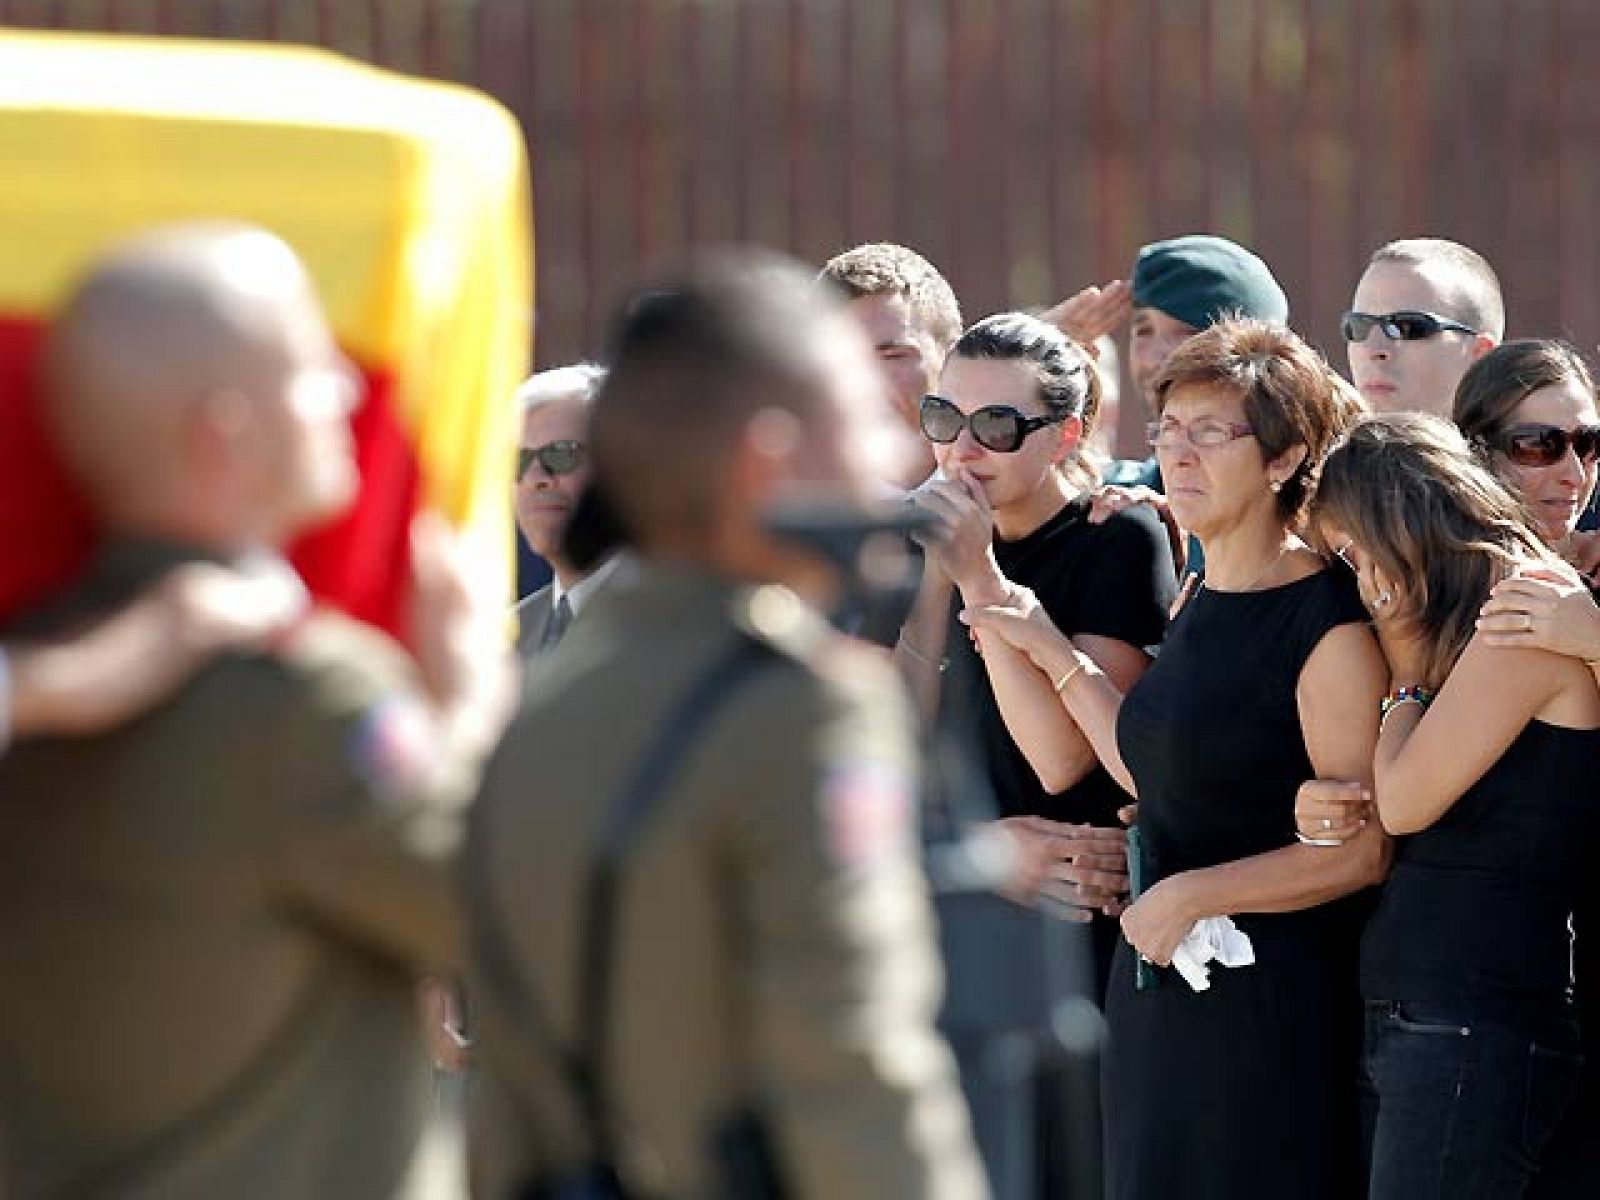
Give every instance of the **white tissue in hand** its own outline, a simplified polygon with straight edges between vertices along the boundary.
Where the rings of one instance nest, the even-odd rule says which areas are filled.
[[[1226,968],[1252,965],[1255,961],[1253,946],[1248,936],[1237,928],[1230,917],[1204,918],[1197,922],[1173,953],[1172,964],[1194,991],[1203,991],[1210,988],[1208,962],[1215,961]]]

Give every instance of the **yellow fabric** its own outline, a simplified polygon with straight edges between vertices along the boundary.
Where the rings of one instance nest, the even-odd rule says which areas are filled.
[[[520,131],[513,117],[490,98],[469,89],[413,80],[307,48],[170,39],[0,32],[0,246],[0,314],[48,317],[100,251],[151,223],[223,217],[259,223],[286,238],[309,264],[340,342],[365,366],[394,374],[397,411],[419,450],[426,502],[511,546],[508,496],[516,420],[510,397],[526,371],[531,338],[532,252],[528,175]]]

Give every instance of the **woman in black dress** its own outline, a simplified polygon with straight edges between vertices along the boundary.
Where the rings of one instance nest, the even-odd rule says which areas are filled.
[[[1158,517],[1148,508],[1132,507],[1092,524],[1089,492],[1097,480],[1081,453],[1097,419],[1101,384],[1086,353],[1057,329],[1024,313],[990,315],[967,329],[953,346],[941,374],[940,392],[923,398],[920,419],[940,470],[911,499],[940,518],[946,533],[930,550],[924,590],[944,588],[941,620],[952,624],[955,610],[998,598],[1007,579],[1026,585],[1058,626],[1080,639],[1087,652],[1121,687],[1131,686],[1151,663],[1147,648],[1161,642],[1176,586],[1168,538]],[[1030,902],[1041,890],[1071,904],[1078,896],[1048,869],[1066,824],[1098,826],[1112,834],[1105,849],[1121,855],[1119,811],[1130,799],[1100,766],[1093,750],[1023,656],[998,639],[980,656],[959,627],[944,641],[946,660],[941,703],[971,726],[996,806],[1034,867],[1012,890]],[[913,649],[928,634],[907,628],[901,647]],[[960,593],[954,610],[949,605],[950,584]],[[1010,729],[1031,722],[1020,739]]]
[[[976,627],[1000,635],[1026,653],[1109,768],[1138,798],[1146,890],[1127,911],[1106,1007],[1110,1032],[1103,1077],[1109,1194],[1116,1199],[1330,1197],[1360,1194],[1356,1090],[1359,1011],[1354,968],[1360,913],[1346,898],[1383,877],[1389,845],[1375,824],[1335,850],[1297,844],[1293,820],[1295,789],[1309,777],[1367,780],[1386,672],[1348,573],[1335,572],[1294,533],[1324,455],[1348,412],[1316,354],[1286,329],[1241,319],[1217,324],[1177,350],[1156,383],[1160,415],[1152,433],[1172,509],[1205,550],[1206,579],[1174,620],[1156,663],[1126,695],[1051,623],[1026,589],[1014,588],[1005,604],[967,614]],[[1254,944],[1254,966],[1212,970],[1210,989],[1197,992],[1171,970],[1153,970],[1154,986],[1139,986],[1134,953],[1163,968],[1198,920],[1229,915]]]
[[[1496,581],[1523,567],[1560,564],[1523,520],[1525,508],[1474,458],[1457,430],[1433,417],[1397,415],[1363,421],[1330,456],[1315,507],[1320,534],[1356,571],[1393,676],[1375,757],[1374,807],[1386,830],[1405,837],[1361,946],[1361,982],[1367,1009],[1363,1061],[1376,1101],[1370,1194],[1380,1200],[1523,1197],[1546,1144],[1570,1101],[1578,1074],[1578,1032],[1571,999],[1569,918],[1598,825],[1591,778],[1600,747],[1600,688],[1585,663],[1537,649],[1492,644],[1474,625]]]
[[[1096,481],[1081,452],[1096,422],[1101,390],[1096,370],[1084,351],[1055,327],[1022,313],[1003,313],[980,320],[958,338],[942,370],[938,393],[924,397],[919,418],[940,472],[913,495],[914,502],[939,517],[947,533],[930,548],[919,614],[902,636],[901,655],[926,660],[942,645],[939,727],[970,737],[977,765],[1018,851],[1008,890],[1014,899],[1092,923],[1089,937],[1063,943],[1092,952],[1095,1001],[1100,1002],[1118,934],[1115,920],[1096,911],[1125,890],[1123,831],[1116,812],[1131,799],[1098,763],[1095,753],[1025,658],[998,638],[986,641],[981,658],[953,616],[960,604],[984,604],[1009,577],[1027,584],[1060,627],[1076,635],[1101,669],[1127,687],[1149,666],[1148,647],[1161,641],[1176,586],[1169,541],[1158,517],[1141,507],[1092,524],[1088,491]],[[1060,1060],[1045,1059],[1033,1081],[1038,1195],[1053,1195],[1093,1181],[1079,1153],[1062,1138],[1075,1112],[1093,1108],[1093,1072],[1072,1073]],[[1017,1130],[1000,1131],[996,1105],[975,1102],[980,1142],[1003,1145]],[[948,1028],[962,1062],[993,1052],[986,1034],[974,1045],[956,1020]],[[1041,1007],[1031,1028],[1046,1046],[1051,1012]],[[1027,713],[1038,736],[1013,737],[1010,727]],[[1062,1097],[1088,1093],[1082,1109],[1068,1108]]]

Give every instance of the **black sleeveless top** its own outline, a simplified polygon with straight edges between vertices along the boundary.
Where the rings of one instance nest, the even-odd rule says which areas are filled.
[[[1288,913],[1234,913],[1234,922],[1253,941],[1255,966],[1213,970],[1210,990],[1197,993],[1166,969],[1153,989],[1137,990],[1132,951],[1120,944],[1107,993],[1108,1041],[1103,1062],[1108,1197],[1114,1200],[1280,1200],[1331,1200],[1361,1194],[1356,1086],[1361,1007],[1357,983],[1357,947],[1367,897],[1358,895]],[[1122,701],[1117,730],[1119,749],[1136,782],[1149,881],[1294,845],[1295,792],[1315,772],[1305,744],[1296,693],[1305,662],[1332,628],[1368,620],[1349,573],[1338,568],[1264,591],[1233,593],[1199,589],[1171,624],[1157,660]],[[1306,1153],[1305,1130],[1316,1129],[1317,1151]]]
[[[1566,1009],[1571,983],[1571,939],[1568,919],[1588,872],[1593,870],[1592,848],[1600,814],[1594,779],[1600,760],[1600,729],[1576,730],[1532,720],[1502,756],[1433,826],[1399,841],[1391,875],[1362,941],[1362,994],[1376,1000],[1451,1002],[1464,1005],[1468,1014],[1518,1022],[1559,1017]]]
[[[1101,635],[1142,648],[1160,643],[1176,591],[1169,542],[1158,518],[1142,505],[1117,514],[1100,525],[1090,524],[1088,497],[1077,497],[1032,533],[1011,541],[995,536],[992,548],[1005,577],[1030,588],[1058,628],[1067,635]],[[947,718],[957,713],[977,732],[985,768],[1001,816],[1036,815],[1059,821],[1117,826],[1117,810],[1131,799],[1098,763],[1081,781],[1056,795],[1046,791],[1007,727],[986,674],[963,625],[954,617],[963,604],[959,595],[954,599],[947,655],[967,661],[948,671],[942,700]]]
[[[1171,626],[1157,662],[1124,699],[1116,732],[1122,756],[1137,784],[1150,880],[1270,851],[1294,843],[1294,798],[1299,785],[1316,774],[1305,747],[1296,697],[1299,676],[1312,651],[1332,627],[1369,620],[1349,572],[1325,570],[1283,586],[1255,592],[1231,593],[1199,588]]]

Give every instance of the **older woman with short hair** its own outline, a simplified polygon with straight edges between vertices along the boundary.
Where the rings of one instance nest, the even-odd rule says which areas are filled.
[[[1125,695],[1077,646],[1054,627],[1025,589],[1013,588],[1010,603],[968,613],[974,626],[998,633],[1027,654],[1107,766],[1138,799],[1145,889],[1121,918],[1126,941],[1114,965],[1107,1007],[1110,1035],[1105,1062],[1108,1194],[1120,1200],[1172,1197],[1334,1197],[1357,1193],[1361,1176],[1355,1080],[1359,1023],[1355,954],[1363,907],[1347,898],[1384,876],[1388,841],[1374,824],[1339,848],[1315,849],[1294,839],[1294,792],[1309,777],[1368,780],[1386,671],[1349,574],[1332,570],[1296,533],[1323,456],[1350,417],[1319,356],[1286,328],[1234,319],[1202,332],[1176,351],[1156,381],[1159,416],[1151,431],[1173,511],[1204,547],[1206,578],[1172,624],[1158,660]],[[1153,987],[1140,983],[1137,958],[1164,967],[1199,921],[1229,916],[1253,944],[1255,965],[1212,971],[1209,990],[1195,991],[1175,973],[1155,969]]]

